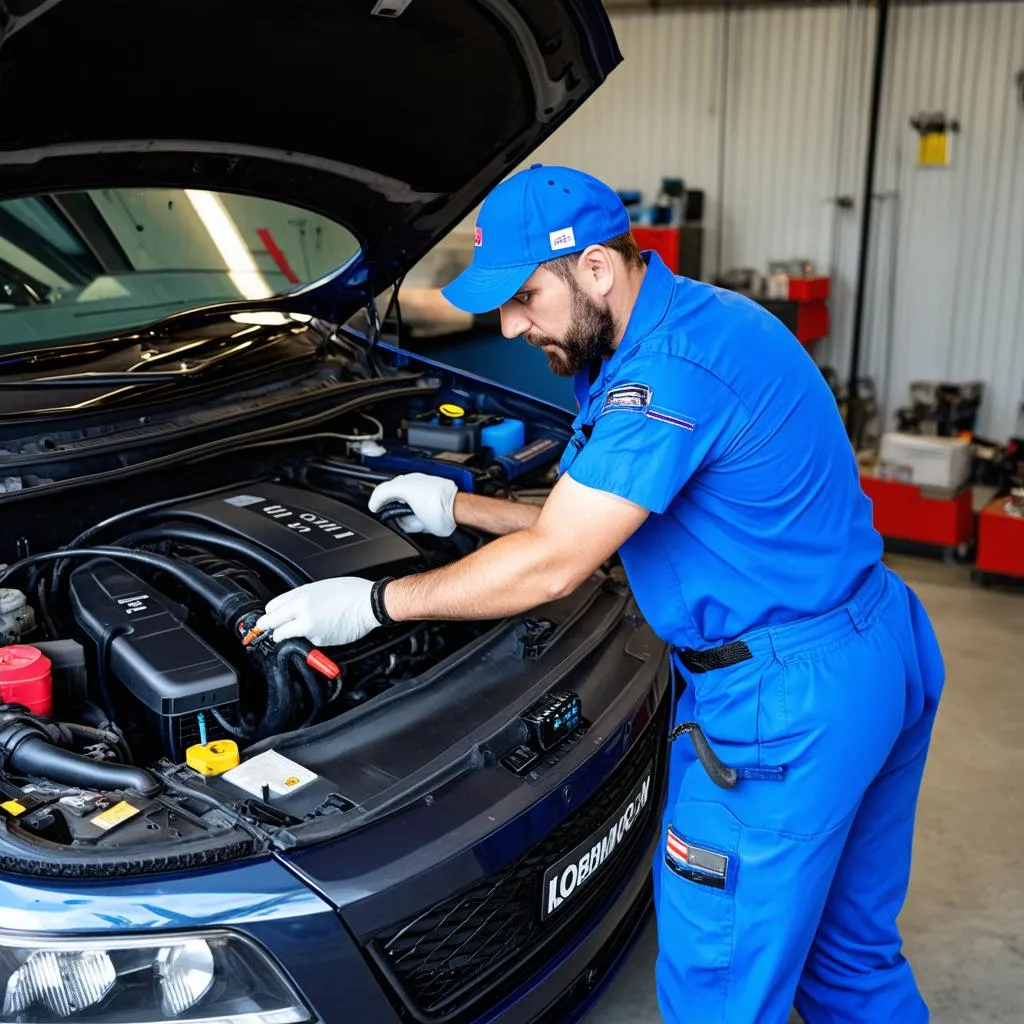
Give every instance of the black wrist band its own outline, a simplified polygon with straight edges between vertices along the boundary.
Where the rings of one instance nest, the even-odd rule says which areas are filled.
[[[393,581],[395,577],[386,577],[375,582],[371,589],[370,597],[372,613],[381,626],[393,626],[398,624],[387,612],[384,602],[384,591],[387,585]]]

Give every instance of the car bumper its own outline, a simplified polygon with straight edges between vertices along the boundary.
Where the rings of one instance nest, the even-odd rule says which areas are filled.
[[[578,748],[570,771],[521,794],[534,802],[517,815],[498,800],[483,823],[468,814],[433,848],[410,841],[451,812],[443,801],[467,808],[473,800],[472,780],[456,783],[430,803],[392,817],[375,836],[372,829],[357,835],[379,853],[405,845],[407,854],[395,862],[382,859],[375,875],[355,874],[352,866],[363,858],[357,844],[331,844],[287,856],[292,869],[334,906],[394,1010],[394,1019],[433,1024],[485,1024],[572,1019],[590,1005],[613,974],[650,911],[650,867],[659,836],[666,770],[667,713],[671,697],[663,665],[645,687],[623,685],[620,702]],[[571,863],[599,860],[599,847],[615,831],[618,846],[588,879],[573,890]],[[626,820],[647,778],[651,783],[633,829]],[[555,900],[554,878],[561,887]]]
[[[671,698],[665,659],[656,657],[632,679],[616,672],[602,674],[618,681],[618,696],[552,776],[533,787],[517,783],[518,814],[502,803],[487,805],[486,771],[452,784],[419,805],[333,843],[200,871],[97,882],[39,880],[0,874],[0,929],[29,931],[59,937],[230,928],[247,934],[265,947],[290,977],[320,1022],[357,1020],[378,1024],[415,1020],[452,1024],[515,1024],[579,1020],[614,975],[650,913],[650,866],[658,840],[664,791],[667,713]],[[422,994],[422,963],[411,973],[381,954],[388,939],[408,921],[419,921],[437,908],[495,888],[497,878],[519,871],[525,932],[503,937],[499,957],[491,944],[480,948],[498,967],[466,995],[443,999],[432,1008]],[[542,922],[543,873],[608,829],[650,765],[649,806],[619,853],[577,900]],[[449,969],[460,957],[459,934],[443,917],[423,933],[432,944],[427,968]],[[463,828],[439,834],[436,826],[448,815],[472,804],[472,785],[485,787],[478,796],[491,813],[464,818]],[[434,824],[433,840],[446,852],[441,859],[415,826],[417,820]],[[383,874],[352,873],[374,850]],[[403,858],[389,861],[383,852],[405,841]],[[508,908],[490,906],[483,917],[490,920]]]

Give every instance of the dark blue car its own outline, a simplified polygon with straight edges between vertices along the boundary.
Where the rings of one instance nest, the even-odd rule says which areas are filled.
[[[391,509],[372,517],[365,501],[377,482],[410,470],[449,476],[464,490],[542,501],[569,433],[565,412],[401,351],[401,277],[601,83],[620,58],[599,0],[295,0],[290,4],[217,0],[22,0],[7,3],[0,26],[0,602],[0,1024],[185,1022],[211,1024],[576,1021],[611,978],[650,910],[649,872],[663,796],[670,675],[665,650],[639,615],[620,566],[610,562],[571,596],[507,621],[403,624],[337,650],[261,637],[251,627],[270,597],[309,580],[350,573],[373,578],[442,566],[488,540],[463,528],[447,539],[399,532]]]

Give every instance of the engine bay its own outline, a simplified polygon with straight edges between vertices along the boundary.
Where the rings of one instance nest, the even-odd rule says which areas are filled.
[[[365,508],[374,484],[401,472],[425,471],[455,479],[461,489],[536,498],[550,487],[565,428],[530,429],[478,396],[476,413],[432,389],[419,402],[378,403],[344,414],[329,442],[290,452],[262,477],[190,493],[188,473],[176,495],[172,473],[160,477],[165,496],[106,515],[49,550],[39,549],[28,527],[13,547],[19,557],[0,569],[0,835],[32,848],[40,871],[60,870],[68,851],[99,858],[103,852],[177,846],[177,864],[236,855],[272,830],[343,812],[357,799],[326,776],[276,751],[277,740],[333,726],[396,688],[429,674],[496,626],[490,622],[422,622],[381,629],[349,647],[319,650],[303,639],[275,643],[252,628],[269,599],[298,585],[342,574],[376,578],[426,571],[472,552],[485,538],[461,528],[448,538],[403,533],[396,521],[404,509],[387,507],[374,517]],[[0,853],[0,866],[26,870],[26,862]]]

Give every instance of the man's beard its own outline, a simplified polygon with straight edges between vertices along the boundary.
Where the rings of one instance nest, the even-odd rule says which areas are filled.
[[[569,325],[562,340],[557,340],[546,336],[526,334],[526,341],[537,347],[552,346],[556,351],[547,353],[550,370],[559,377],[571,377],[590,364],[611,353],[615,330],[614,319],[609,311],[598,306],[582,291],[576,281],[570,278],[569,283],[572,299]]]

